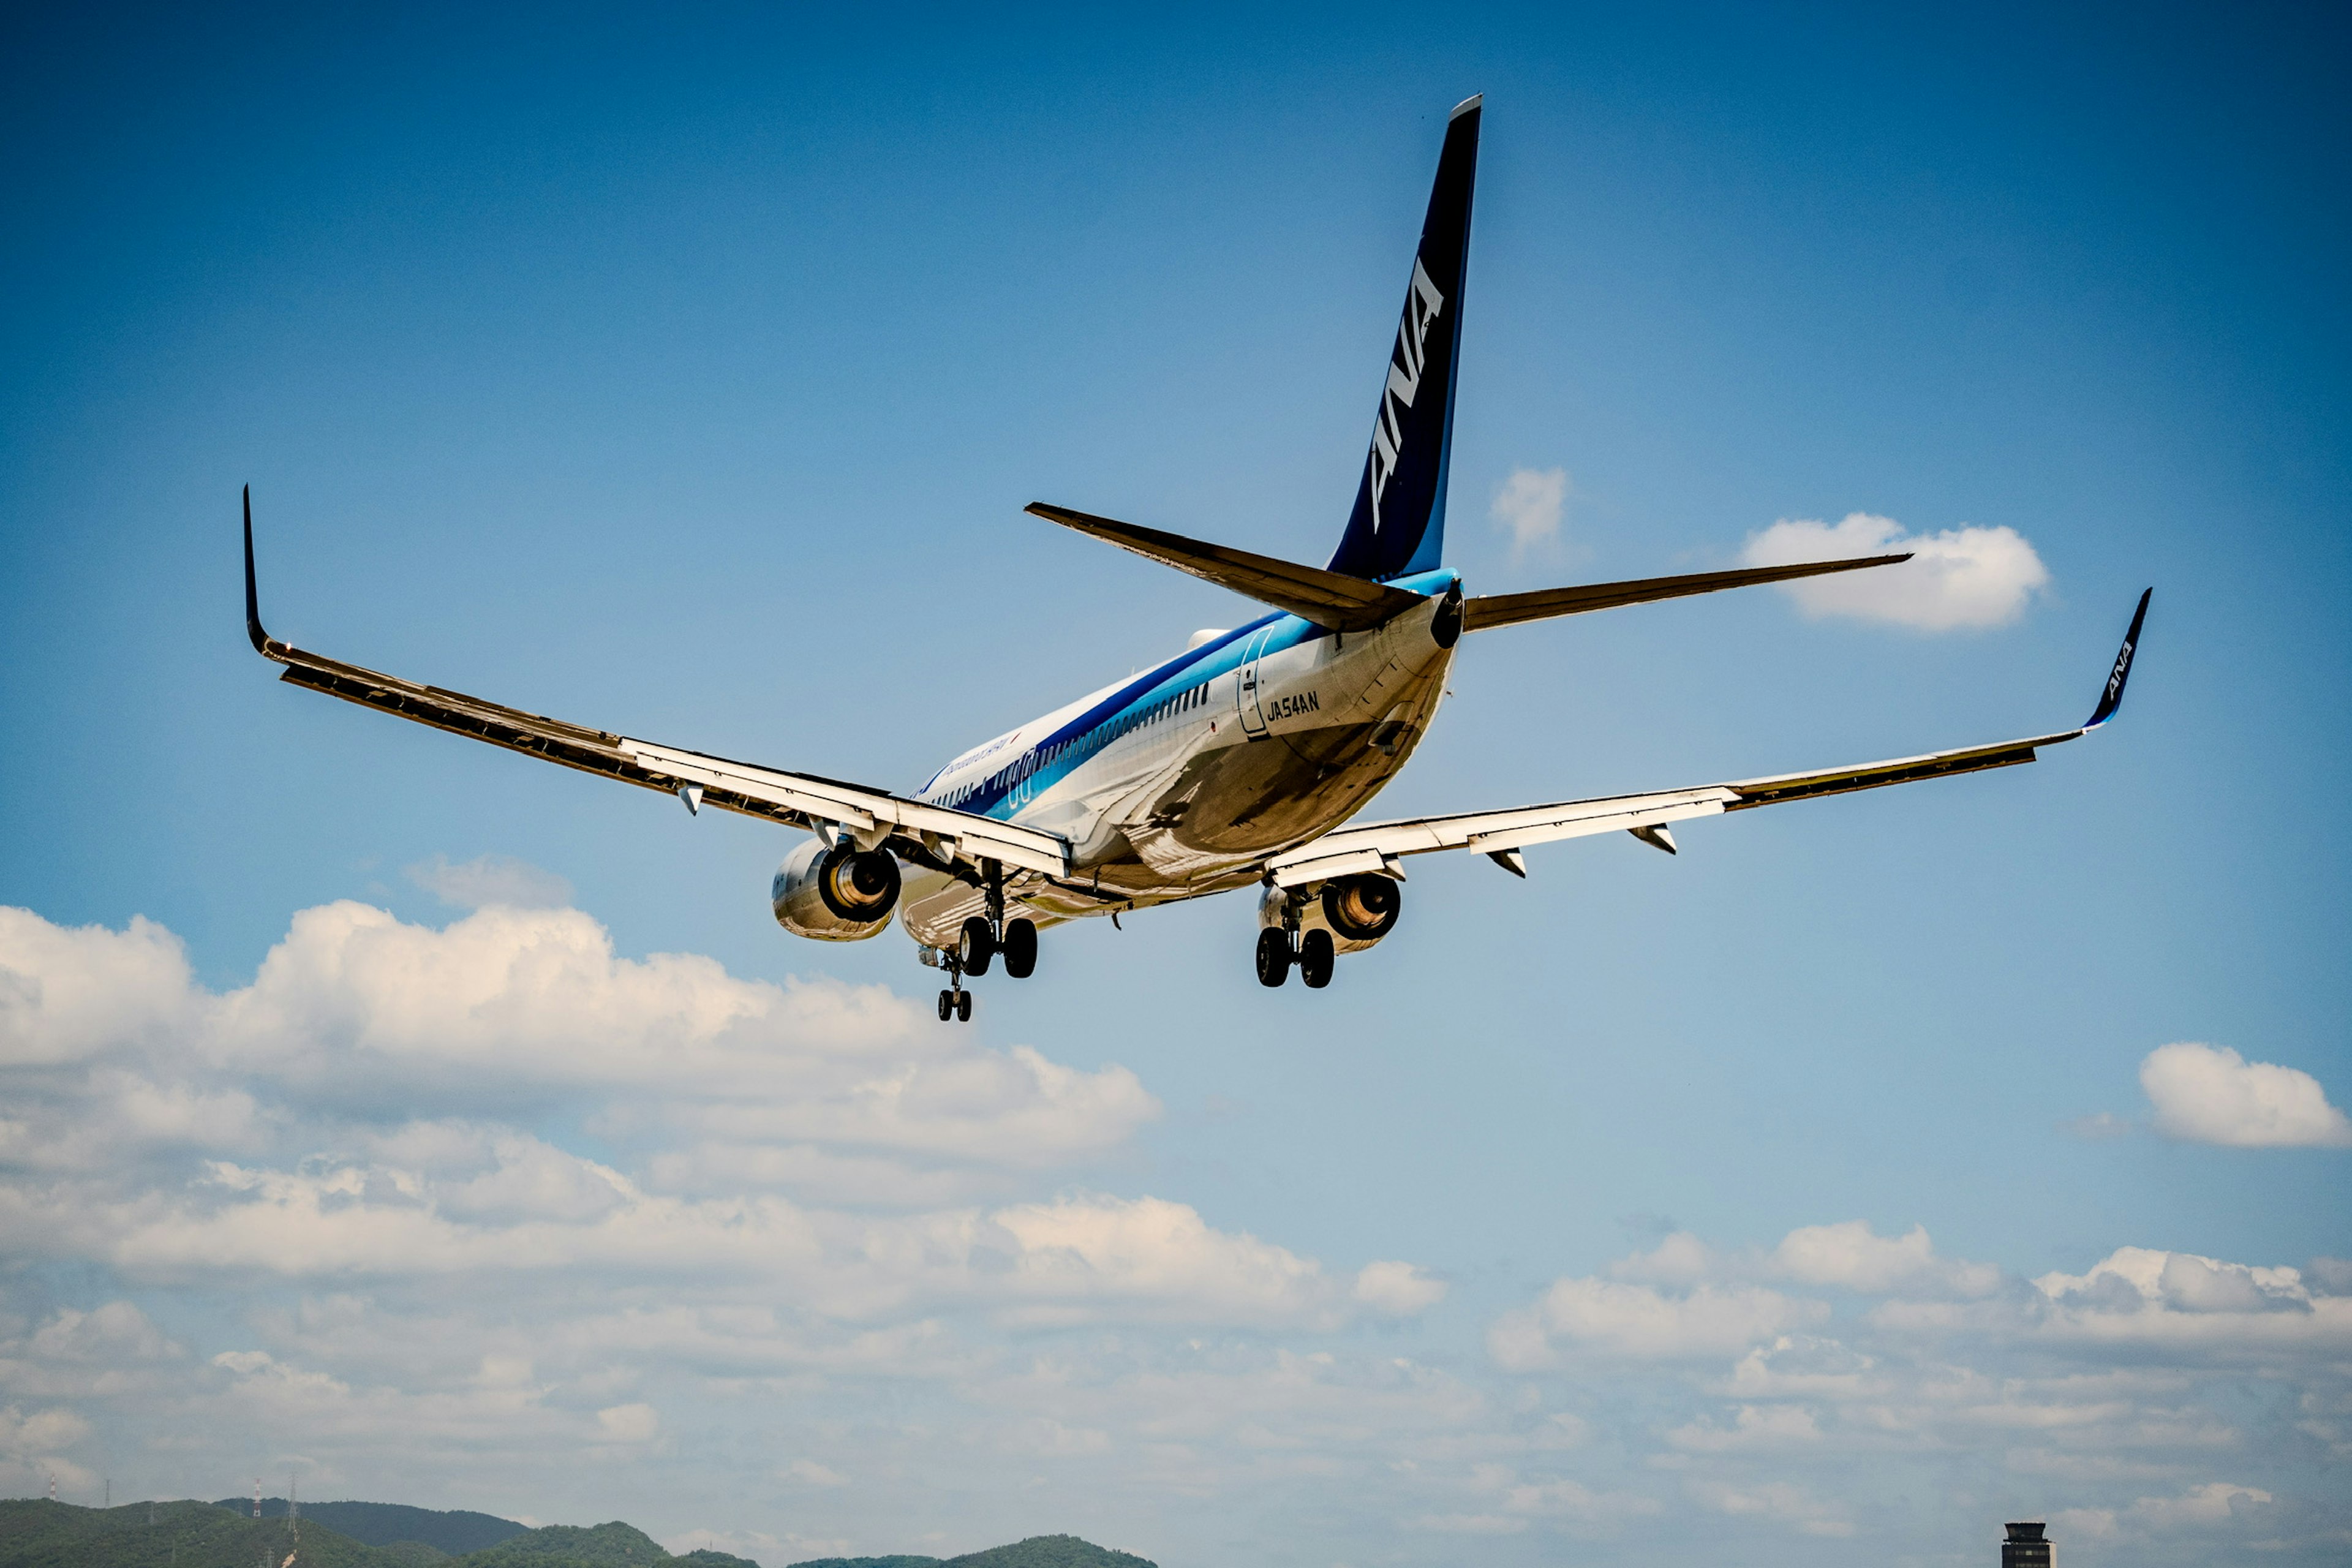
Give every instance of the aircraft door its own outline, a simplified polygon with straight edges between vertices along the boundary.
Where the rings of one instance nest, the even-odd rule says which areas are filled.
[[[1268,731],[1260,706],[1260,657],[1273,631],[1270,627],[1255,634],[1248,642],[1238,671],[1236,687],[1238,717],[1245,736],[1253,740],[1264,737]]]

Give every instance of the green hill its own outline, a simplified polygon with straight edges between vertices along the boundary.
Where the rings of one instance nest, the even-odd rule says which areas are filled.
[[[295,1546],[284,1518],[255,1520],[197,1500],[132,1504],[103,1510],[38,1500],[0,1500],[0,1568],[257,1568],[265,1558],[275,1568]],[[300,1526],[299,1568],[417,1568],[415,1559],[397,1556],[305,1520]]]
[[[465,1568],[663,1568],[678,1561],[644,1532],[618,1521],[593,1527],[552,1526],[529,1531],[498,1545],[457,1560]]]
[[[645,1533],[620,1521],[592,1527],[552,1526],[533,1530],[489,1515],[423,1510],[388,1504],[303,1504],[297,1568],[761,1568],[748,1559],[705,1549],[673,1557]],[[131,1504],[102,1510],[37,1500],[0,1500],[0,1568],[280,1568],[296,1541],[282,1507],[252,1519],[248,1499],[225,1506],[191,1500]],[[1065,1534],[1037,1537],[945,1561],[921,1554],[810,1560],[793,1568],[1156,1568],[1147,1560]],[[470,1539],[462,1531],[510,1531],[495,1543],[456,1555],[446,1552],[436,1541]],[[373,1544],[328,1524],[331,1510],[335,1520],[380,1538]],[[391,1537],[394,1529],[419,1531],[418,1536]]]
[[[405,1505],[359,1501],[304,1502],[299,1510],[303,1521],[313,1522],[370,1546],[390,1547],[402,1542],[422,1543],[444,1555],[457,1556],[491,1547],[526,1532],[529,1527],[513,1521],[471,1510],[436,1510]],[[261,1502],[264,1519],[285,1517],[285,1499],[268,1498]],[[227,1499],[217,1501],[217,1507],[250,1513],[251,1500]]]
[[[1069,1534],[1033,1537],[1018,1542],[945,1560],[918,1555],[816,1559],[793,1564],[790,1568],[1157,1568],[1151,1562],[1129,1553],[1103,1548]]]
[[[1129,1553],[1100,1547],[1071,1535],[1052,1535],[1036,1537],[948,1560],[942,1568],[1157,1568],[1151,1562]]]

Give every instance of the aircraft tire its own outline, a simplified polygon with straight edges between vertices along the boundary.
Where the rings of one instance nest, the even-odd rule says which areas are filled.
[[[937,1009],[939,1021],[950,1021],[955,1010],[954,993],[943,988],[938,994]]]
[[[1034,973],[1037,959],[1038,942],[1036,928],[1030,920],[1015,918],[1006,923],[1001,947],[1006,975],[1017,979],[1026,979]]]
[[[1276,928],[1261,929],[1255,953],[1255,969],[1260,984],[1269,988],[1280,987],[1286,981],[1293,959],[1287,933]]]
[[[957,993],[955,1003],[955,1011],[959,1022],[970,1023],[973,1011],[972,994],[969,992]]]
[[[1301,979],[1307,987],[1317,989],[1327,987],[1331,979],[1336,960],[1336,952],[1331,933],[1319,928],[1307,931],[1303,938],[1298,961]]]
[[[972,975],[984,975],[996,948],[995,939],[985,918],[976,915],[966,919],[959,934],[959,958],[963,973]]]

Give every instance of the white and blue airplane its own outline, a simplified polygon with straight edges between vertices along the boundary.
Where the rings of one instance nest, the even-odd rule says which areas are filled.
[[[970,1020],[972,998],[962,984],[1000,956],[1012,977],[1034,973],[1041,928],[1244,888],[1260,889],[1255,968],[1264,985],[1281,986],[1295,966],[1308,987],[1328,984],[1338,955],[1370,949],[1396,925],[1406,856],[1469,848],[1523,878],[1528,847],[1619,830],[1673,854],[1673,823],[1778,803],[2022,763],[2107,721],[2117,710],[2149,599],[2144,593],[2093,714],[2078,729],[1896,760],[1633,795],[1366,824],[1352,823],[1428,733],[1461,636],[1528,621],[1906,561],[1900,554],[1475,597],[1443,562],[1444,522],[1481,100],[1473,97],[1452,111],[1351,516],[1331,561],[1319,569],[1043,503],[1027,511],[1233,590],[1272,609],[1238,628],[1198,632],[1181,655],[1102,688],[961,754],[908,794],[694,752],[560,721],[306,653],[267,636],[258,615],[248,488],[245,510],[247,628],[252,644],[295,684],[584,771],[813,833],[773,875],[771,908],[787,931],[823,941],[864,941],[898,918],[928,964],[946,972],[938,1016]]]

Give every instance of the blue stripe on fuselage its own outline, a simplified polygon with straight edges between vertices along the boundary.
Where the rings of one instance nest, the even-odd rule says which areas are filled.
[[[1326,634],[1321,627],[1278,611],[1244,626],[1140,675],[1018,754],[974,785],[961,798],[941,797],[939,803],[961,810],[1005,819],[1033,797],[1089,760],[1133,728],[1140,713],[1153,703],[1195,684],[1204,684],[1240,665],[1239,645],[1270,626],[1291,624],[1267,641],[1266,653]]]
[[[1258,657],[1265,658],[1332,634],[1326,628],[1286,613],[1276,612],[1226,633],[1139,676],[1021,752],[960,795],[918,793],[918,799],[1006,820],[1030,801],[1140,723],[1140,715],[1156,703],[1238,668],[1246,642],[1271,628]],[[1457,578],[1453,571],[1443,569],[1392,579],[1392,585],[1431,596],[1443,594]]]

